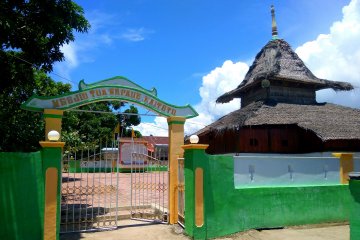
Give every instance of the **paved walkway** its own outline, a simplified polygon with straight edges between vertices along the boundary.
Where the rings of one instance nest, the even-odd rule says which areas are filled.
[[[93,240],[97,239],[106,240],[168,240],[188,240],[191,239],[182,234],[182,228],[176,225],[156,224],[150,224],[146,222],[141,222],[130,220],[119,221],[121,226],[116,230],[99,232],[62,234],[60,240]],[[309,225],[311,226],[291,227],[293,228],[270,230],[263,230],[261,231],[253,230],[217,239],[226,240],[349,240],[349,225]]]
[[[84,205],[94,207],[109,207],[117,205],[122,206],[122,207],[131,205],[131,193],[133,204],[146,205],[153,203],[166,207],[168,204],[167,185],[168,179],[168,173],[164,171],[164,172],[143,172],[125,173],[62,173],[62,189],[63,199],[68,204]],[[133,183],[133,189],[131,189],[131,183]]]

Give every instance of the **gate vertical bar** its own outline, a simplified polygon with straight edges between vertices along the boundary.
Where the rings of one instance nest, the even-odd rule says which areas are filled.
[[[118,207],[119,201],[119,195],[118,191],[119,187],[119,163],[120,165],[119,161],[121,157],[120,154],[121,154],[120,149],[121,145],[120,144],[120,140],[117,144],[118,148],[116,160],[116,188],[117,192],[116,197],[116,210],[118,213],[119,205]],[[117,227],[118,225],[118,218],[116,213],[116,216],[115,221]]]
[[[76,191],[75,180],[76,178],[75,173],[76,175],[76,170],[73,174],[72,180],[73,184],[73,185],[72,189],[73,187],[72,202],[72,218],[73,222],[72,227],[72,231],[75,231],[75,207]],[[77,160],[76,151],[74,153],[74,159]],[[76,145],[75,148],[76,150]]]

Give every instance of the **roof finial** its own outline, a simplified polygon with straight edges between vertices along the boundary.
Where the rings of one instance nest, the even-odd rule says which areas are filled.
[[[271,5],[271,9],[272,23],[272,38],[273,40],[278,39],[278,33],[277,26],[275,18],[275,10],[273,5]]]

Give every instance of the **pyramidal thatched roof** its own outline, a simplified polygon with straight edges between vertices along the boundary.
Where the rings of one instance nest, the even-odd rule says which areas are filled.
[[[332,81],[318,78],[306,67],[304,63],[299,57],[291,48],[287,42],[281,39],[275,39],[267,43],[256,56],[255,60],[249,69],[244,79],[237,88],[222,95],[215,101],[218,103],[225,103],[230,101],[234,98],[239,98],[245,93],[248,88],[265,79],[269,80],[274,79],[299,83],[305,86],[318,90],[327,88],[331,88],[335,90],[350,90],[354,87],[349,83]]]

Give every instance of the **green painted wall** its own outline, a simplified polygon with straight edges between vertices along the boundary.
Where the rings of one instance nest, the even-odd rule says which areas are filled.
[[[320,186],[277,187],[234,189],[234,179],[233,158],[230,156],[208,156],[207,168],[208,180],[206,183],[206,195],[207,233],[208,238],[224,235],[249,229],[260,228],[268,228],[294,225],[344,221],[349,219],[349,205],[351,200],[348,185]]]
[[[0,239],[4,239],[9,240],[14,239],[25,240],[35,240],[42,239],[43,234],[44,192],[41,152],[33,153],[0,153],[0,211],[1,215],[0,220]]]
[[[360,239],[360,180],[350,180],[349,186],[351,194],[353,199],[351,203],[350,226],[350,239],[352,240],[356,240]]]
[[[224,155],[211,156],[201,152],[193,153],[200,150],[185,150],[185,187],[186,191],[185,210],[185,231],[191,236],[198,239],[204,239],[222,236],[251,229],[264,228],[270,228],[297,225],[344,221],[349,220],[351,196],[347,185],[310,186],[268,187],[234,189],[234,166],[233,157]],[[201,229],[197,229],[194,225],[194,203],[190,203],[194,198],[194,186],[189,186],[194,184],[194,180],[193,176],[194,170],[199,165],[204,166],[204,190],[205,224]]]

